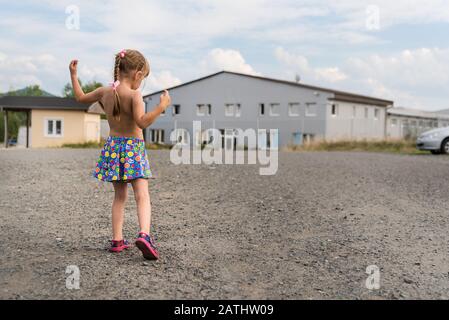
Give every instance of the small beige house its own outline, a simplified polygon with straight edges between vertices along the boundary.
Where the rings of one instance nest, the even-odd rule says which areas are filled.
[[[6,96],[0,98],[0,109],[4,114],[5,142],[8,141],[7,133],[8,117],[8,111],[15,111],[26,112],[25,146],[36,148],[60,146],[65,143],[81,143],[91,141],[100,142],[100,115],[103,111],[78,102],[71,98],[49,97],[30,97]],[[7,142],[4,147],[8,147]]]

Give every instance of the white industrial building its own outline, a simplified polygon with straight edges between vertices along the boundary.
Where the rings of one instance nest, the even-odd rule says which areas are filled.
[[[393,101],[294,82],[226,71],[222,71],[168,89],[172,99],[172,106],[149,128],[145,130],[145,137],[148,142],[163,143],[173,143],[170,139],[170,134],[173,130],[186,129],[192,138],[192,122],[200,120],[204,131],[212,127],[221,131],[223,141],[233,130],[260,129],[279,129],[277,138],[269,135],[261,139],[271,146],[278,140],[276,147],[301,144],[316,139],[336,140],[343,139],[383,139],[386,134],[386,109],[393,105]],[[147,112],[151,110],[159,101],[159,96],[163,91],[158,91],[144,97]],[[204,138],[196,137],[189,141],[200,144]],[[245,144],[245,141],[235,141],[237,145]]]

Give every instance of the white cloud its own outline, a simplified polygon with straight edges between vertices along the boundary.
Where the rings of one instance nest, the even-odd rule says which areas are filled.
[[[349,73],[354,80],[362,84],[365,90],[369,90],[374,94],[382,94],[396,102],[396,105],[418,108],[429,110],[448,108],[449,95],[447,89],[449,86],[449,49],[431,48],[420,48],[412,50],[404,50],[400,52],[389,54],[376,54],[360,57],[353,57],[348,59],[344,66],[345,71]]]
[[[445,108],[449,107],[449,96],[447,88],[449,87],[449,49],[431,48],[423,48],[411,50],[405,50],[390,54],[382,54],[362,55],[355,57],[348,57],[339,67],[321,68],[315,68],[311,67],[306,57],[299,54],[294,54],[278,46],[274,53],[276,57],[284,66],[285,76],[292,80],[294,71],[300,74],[303,82],[323,86],[328,86],[338,89],[394,100],[396,105],[432,110]]]
[[[167,89],[167,88],[181,84],[181,80],[173,75],[170,71],[165,70],[157,73],[151,73],[150,75],[146,80],[145,84],[144,93],[149,93],[163,89]]]
[[[424,87],[428,88],[431,87],[444,89],[448,87],[449,83],[449,49],[429,48],[422,48],[413,50],[404,50],[398,53],[386,55],[375,54],[364,57],[349,58],[347,65],[354,73],[358,74],[362,77],[373,77],[393,85],[399,85],[410,88]]]
[[[223,69],[253,74],[278,73],[275,64],[269,65],[272,50],[277,47],[276,56],[288,78],[293,79],[295,72],[299,72],[304,82],[340,87],[363,93],[391,95],[408,104],[441,106],[445,103],[448,81],[447,50],[434,48],[405,50],[406,45],[397,33],[392,39],[386,36],[390,27],[449,22],[449,7],[446,0],[372,0],[368,1],[352,0],[257,0],[233,1],[209,0],[135,0],[132,5],[123,5],[123,1],[43,0],[38,5],[33,0],[22,0],[20,10],[3,0],[0,15],[0,35],[2,42],[0,57],[0,90],[7,91],[11,85],[17,88],[35,83],[58,95],[65,83],[69,81],[68,64],[72,58],[80,59],[80,72],[83,82],[95,80],[106,83],[112,80],[113,54],[122,48],[137,48],[151,60],[152,72],[145,90],[158,90],[178,83],[180,78],[190,79]],[[66,6],[74,3],[80,6],[81,29],[77,32],[65,29]],[[372,32],[366,29],[367,5],[377,5],[380,11],[380,32]],[[448,47],[446,39],[437,33],[428,37],[434,42],[441,38],[439,47]],[[426,35],[416,35],[423,40],[427,40]],[[374,54],[364,55],[369,49]],[[387,41],[395,41],[394,47]],[[213,49],[215,47],[234,49]]]
[[[300,75],[302,81],[323,81],[332,83],[341,81],[346,79],[347,75],[341,71],[338,67],[314,68],[310,65],[307,58],[302,55],[298,54],[293,54],[281,47],[275,48],[275,56],[279,62],[280,62],[285,66],[283,67],[291,70],[290,72],[296,73]]]
[[[46,77],[50,77],[55,74],[55,70],[53,67],[56,61],[54,56],[47,54],[39,54],[34,56],[30,55],[21,55],[13,56],[0,52],[0,92],[5,92],[14,89],[19,89],[29,85],[42,85]]]
[[[215,48],[208,53],[207,57],[200,62],[200,66],[204,74],[220,71],[222,70],[231,71],[254,75],[260,75],[260,73],[256,72],[245,60],[239,51],[230,49]]]

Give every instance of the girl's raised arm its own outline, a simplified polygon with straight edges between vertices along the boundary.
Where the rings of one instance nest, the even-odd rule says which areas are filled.
[[[83,91],[79,83],[77,75],[77,65],[78,61],[73,59],[70,63],[69,70],[70,68],[72,86],[74,93],[75,98],[78,102],[85,103],[93,103],[99,101],[102,97],[104,92],[104,88],[102,87],[98,88],[93,91],[86,94]]]
[[[145,106],[141,92],[138,90],[136,90],[133,97],[133,105],[132,103],[133,110],[133,117],[140,129],[144,129],[151,125],[159,116],[171,103],[171,99],[167,90],[164,90],[164,92],[160,97],[160,102],[152,111],[145,113]]]

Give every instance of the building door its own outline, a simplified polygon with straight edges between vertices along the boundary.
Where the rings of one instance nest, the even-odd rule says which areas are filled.
[[[301,145],[302,143],[302,133],[300,132],[294,132],[293,135],[293,144],[296,145]]]

